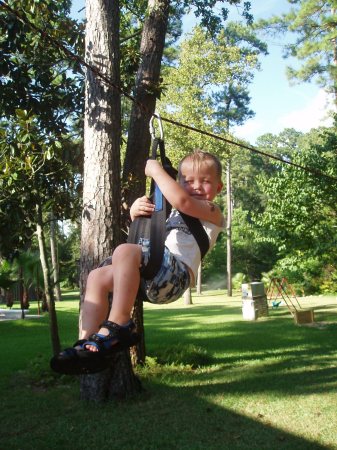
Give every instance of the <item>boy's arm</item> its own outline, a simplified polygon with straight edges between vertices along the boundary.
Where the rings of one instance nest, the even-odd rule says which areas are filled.
[[[186,214],[199,219],[208,221],[221,227],[223,220],[223,216],[219,207],[210,201],[197,199],[188,194],[185,190],[179,183],[169,176],[159,163],[155,160],[148,160],[145,169],[145,174],[153,178],[164,196],[172,206],[174,208]]]

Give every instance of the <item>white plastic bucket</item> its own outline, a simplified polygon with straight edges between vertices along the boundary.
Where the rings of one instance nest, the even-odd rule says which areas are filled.
[[[255,308],[255,302],[252,300],[243,300],[242,305],[242,311],[243,319],[252,321],[257,319],[257,312]]]

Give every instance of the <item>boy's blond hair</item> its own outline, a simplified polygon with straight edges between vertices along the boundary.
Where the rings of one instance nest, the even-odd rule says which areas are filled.
[[[218,176],[220,181],[221,181],[222,173],[222,166],[220,160],[214,155],[208,152],[204,151],[200,149],[195,149],[193,153],[187,155],[180,161],[178,169],[178,176],[180,179],[181,175],[181,168],[183,163],[188,160],[192,162],[192,164],[196,166],[197,168],[202,164],[206,162],[209,162],[215,165],[217,176]]]

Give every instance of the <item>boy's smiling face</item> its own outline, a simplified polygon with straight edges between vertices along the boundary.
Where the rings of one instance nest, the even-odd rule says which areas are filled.
[[[212,201],[218,193],[220,193],[223,185],[219,177],[215,164],[211,161],[204,161],[197,165],[187,158],[183,162],[180,168],[179,181],[184,188],[192,197],[202,200],[207,200]]]

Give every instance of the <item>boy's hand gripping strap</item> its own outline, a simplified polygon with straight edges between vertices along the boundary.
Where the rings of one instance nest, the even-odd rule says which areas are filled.
[[[166,220],[169,215],[171,210],[171,206],[166,200],[154,180],[151,181],[150,195],[155,205],[155,210],[151,216],[145,217],[146,216],[138,217],[131,223],[128,238],[128,242],[133,243],[139,243],[141,238],[145,239],[149,239],[150,245],[150,257],[147,265],[142,269],[141,274],[144,279],[152,279],[160,269],[164,252],[164,247],[166,236]],[[170,161],[165,155],[165,148],[163,139],[158,138],[154,138],[151,151],[151,158],[155,159],[159,156],[162,165],[165,170],[175,180],[177,172],[172,166]],[[157,151],[159,148],[159,155]]]

